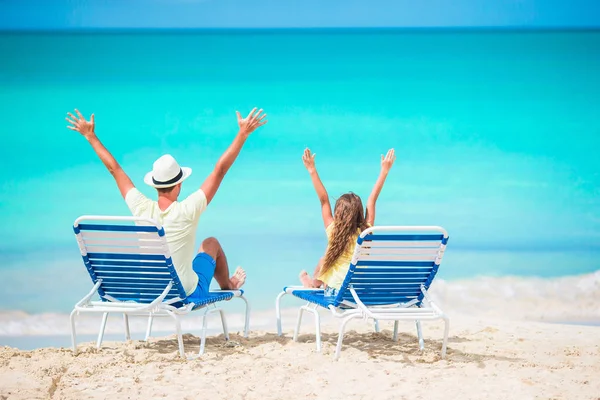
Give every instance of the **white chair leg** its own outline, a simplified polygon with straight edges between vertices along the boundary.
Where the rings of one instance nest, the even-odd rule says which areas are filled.
[[[380,331],[379,321],[378,320],[374,320],[374,328],[376,333],[379,333]]]
[[[207,308],[203,316],[203,320],[201,336],[201,342],[200,346],[199,355],[202,355],[204,352],[206,339],[207,323],[207,314],[209,313],[209,309]]]
[[[225,340],[229,340],[228,328],[224,311],[221,309],[219,309],[219,312],[221,319],[223,329],[224,337],[225,335]]]
[[[75,309],[71,312],[70,316],[71,334],[72,350],[74,354],[77,354],[76,339],[76,332],[75,319],[77,312]]]
[[[394,324],[393,337],[393,341],[398,341],[398,331],[399,321],[395,321]]]
[[[168,315],[172,317],[174,319],[178,343],[179,353],[182,358],[186,358],[185,356],[183,340],[181,330],[181,326],[179,318],[176,314],[167,310]]]
[[[125,337],[127,341],[131,339],[130,332],[129,321],[128,316],[125,312],[123,315],[124,319],[125,329]]]
[[[104,334],[107,321],[108,313],[103,313],[103,315],[101,323],[100,330],[98,335],[96,347],[99,349],[100,349],[102,342]]]
[[[338,340],[334,357],[335,360],[338,360],[340,356],[342,344],[343,341],[346,324],[351,320],[355,318],[360,317],[360,315],[350,315],[342,320],[339,331]]]
[[[424,341],[422,333],[421,323],[418,319],[416,322],[417,333],[418,335],[419,347],[422,352],[424,349]]]
[[[178,341],[178,345],[180,356],[185,359],[185,354],[183,340],[182,336],[180,320],[179,320],[178,316],[173,314],[174,315],[172,315],[175,320],[177,337]]]
[[[281,312],[280,305],[281,299],[286,293],[287,292],[283,291],[277,296],[276,301],[276,306],[275,310],[276,310],[277,331],[278,336],[282,336],[282,331]]]
[[[321,352],[321,346],[320,323],[320,316],[317,310],[317,305],[311,305],[308,302],[307,305],[301,307],[299,312],[297,324],[296,329],[294,333],[294,341],[297,341],[301,323],[302,316],[304,311],[309,312],[314,315],[315,319],[315,323],[316,343],[317,352]]]
[[[149,341],[148,340],[151,334],[151,332],[153,321],[153,314],[150,314],[148,319],[148,323],[145,337],[145,341]]]
[[[297,341],[301,323],[302,318],[304,310],[304,307],[301,307],[298,315],[296,327],[294,333],[293,339],[295,342]]]
[[[309,306],[305,306],[305,310],[313,314],[315,319],[315,326],[316,342],[316,346],[317,352],[320,352],[322,348],[321,344],[320,323],[320,316],[317,309],[318,305],[313,305],[312,307]]]
[[[239,297],[245,302],[245,317],[244,336],[246,338],[248,338],[249,334],[250,313],[250,305],[246,298],[243,295]]]
[[[449,318],[444,315],[443,317],[445,325],[443,342],[442,347],[441,354],[441,358],[444,359],[446,355],[447,346],[447,342],[449,331]]]

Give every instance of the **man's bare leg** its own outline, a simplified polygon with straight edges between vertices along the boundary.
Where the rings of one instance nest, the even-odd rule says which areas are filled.
[[[320,270],[323,264],[324,258],[321,258],[318,263],[313,274],[312,279],[306,270],[302,270],[299,276],[300,281],[302,282],[303,287],[310,288],[318,288],[322,286],[323,282],[315,278],[320,275]]]
[[[198,252],[204,252],[211,256],[215,260],[216,264],[214,275],[214,277],[222,290],[232,290],[239,289],[244,284],[246,277],[245,271],[239,266],[231,277],[229,274],[227,259],[221,245],[217,239],[211,236],[203,241]]]

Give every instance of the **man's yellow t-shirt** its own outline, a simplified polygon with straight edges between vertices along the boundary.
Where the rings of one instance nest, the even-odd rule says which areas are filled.
[[[324,282],[328,286],[336,289],[340,289],[349,269],[350,263],[357,244],[357,239],[360,233],[358,228],[356,234],[349,239],[349,244],[345,251],[336,261],[330,270],[325,273],[320,275],[318,279]],[[330,242],[334,227],[334,223],[331,223],[326,229],[326,231],[328,242]],[[329,243],[328,245],[327,249],[329,249]]]
[[[163,226],[174,267],[187,295],[193,293],[198,284],[198,276],[192,268],[192,263],[196,254],[195,241],[197,227],[200,216],[207,206],[207,200],[204,192],[200,189],[190,195],[181,202],[175,201],[164,211],[160,209],[157,202],[149,199],[136,188],[131,188],[124,198],[133,216],[149,218],[158,222]]]

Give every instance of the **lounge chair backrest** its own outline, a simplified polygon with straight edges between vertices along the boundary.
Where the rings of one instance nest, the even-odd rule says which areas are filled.
[[[152,303],[167,287],[172,281],[172,286],[163,301],[171,303],[183,300],[185,304],[185,292],[174,268],[165,236],[165,231],[160,225],[150,219],[131,217],[114,217],[82,216],[76,220],[73,227],[84,263],[94,284],[101,280],[98,292],[103,301],[134,301],[140,303]]]
[[[419,305],[423,298],[421,285],[428,289],[438,270],[448,241],[448,234],[443,228],[434,226],[410,227],[379,226],[366,229],[359,236],[349,271],[335,300],[336,304],[345,302],[356,303],[349,288],[355,289],[360,300],[367,306],[389,305],[414,301]]]

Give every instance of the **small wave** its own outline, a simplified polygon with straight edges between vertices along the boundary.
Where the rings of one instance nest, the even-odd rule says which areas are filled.
[[[457,314],[465,314],[499,318],[524,319],[542,321],[585,321],[590,324],[600,323],[600,270],[590,274],[554,278],[504,277],[484,277],[455,281],[436,280],[431,289],[432,296],[449,316]],[[48,313],[32,314],[22,311],[0,311],[0,336],[55,335],[70,335],[69,315],[64,313]],[[274,310],[262,310],[251,313],[251,329],[274,330],[275,326]],[[81,314],[77,319],[77,334],[97,334],[100,322],[100,314]],[[199,332],[202,325],[201,312],[196,312],[182,319],[182,330],[194,333]],[[109,318],[106,328],[106,334],[123,334],[123,318],[118,314],[113,314]],[[227,311],[227,320],[231,331],[242,331],[245,317],[240,313]],[[171,318],[156,318],[153,327],[153,332],[173,332],[174,326]],[[147,319],[143,317],[130,317],[130,330],[137,333],[145,332]],[[297,312],[297,308],[285,308],[284,315],[285,321],[293,321]],[[210,315],[209,320],[209,327],[220,327],[219,315]],[[283,307],[290,307],[291,303],[284,300]]]

